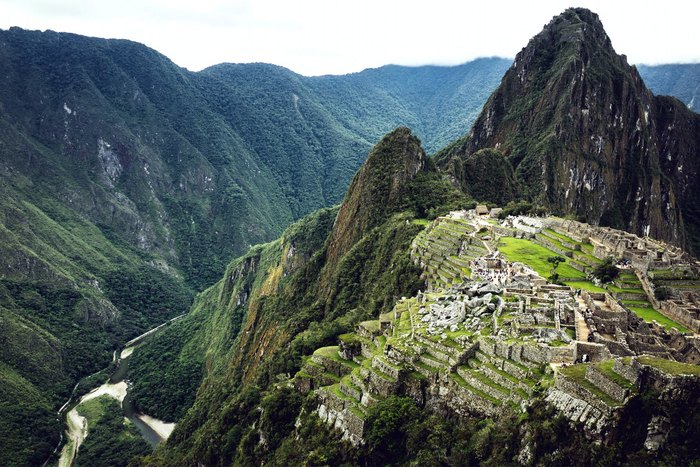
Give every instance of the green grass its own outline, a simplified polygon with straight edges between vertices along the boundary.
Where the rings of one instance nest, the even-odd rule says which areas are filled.
[[[518,379],[504,371],[499,369],[494,365],[491,363],[486,363],[485,366],[514,383],[516,384],[520,381]]]
[[[678,323],[660,313],[652,308],[628,307],[633,311],[641,318],[648,322],[655,320],[660,324],[667,328],[674,327],[681,332],[692,333],[692,331]]]
[[[363,420],[368,416],[358,408],[356,407],[351,407],[349,410],[359,418]]]
[[[331,392],[337,396],[342,400],[349,400],[359,405],[360,401],[354,398],[347,395],[340,390],[340,385],[339,383],[329,386],[328,388]]]
[[[338,353],[339,347],[337,346],[331,346],[318,349],[313,353],[318,354],[331,359],[342,364],[352,368],[358,368],[360,365],[355,362],[351,360],[346,360],[340,357]]]
[[[427,370],[437,373],[439,370],[431,366],[419,361],[415,361],[417,362],[413,362],[413,365],[424,369]]]
[[[693,365],[676,362],[660,358],[647,356],[637,357],[637,359],[640,363],[658,368],[659,369],[673,375],[679,375],[683,374],[700,376],[700,366]]]
[[[573,287],[577,289],[582,289],[591,292],[607,293],[608,290],[595,286],[592,282],[586,281],[571,281],[567,282],[563,282],[567,285]]]
[[[507,244],[504,246],[498,246],[500,252],[510,261],[517,261],[522,262],[533,268],[537,273],[546,278],[551,275],[552,264],[547,262],[547,258],[553,256],[559,256],[558,254],[550,250],[525,239],[518,239],[511,237],[502,237],[501,242]],[[585,277],[585,274],[573,268],[567,264],[560,264],[556,271],[560,277],[570,277],[572,278]]]
[[[646,296],[646,291],[645,293],[643,289],[622,289],[611,284],[606,284],[607,287],[611,290],[620,293],[629,293],[642,294]]]
[[[427,226],[429,225],[430,221],[427,219],[413,219],[412,222],[414,225]]]
[[[360,326],[364,327],[366,329],[370,332],[374,334],[379,333],[381,328],[379,320],[373,320],[371,321],[365,321],[360,323]]]

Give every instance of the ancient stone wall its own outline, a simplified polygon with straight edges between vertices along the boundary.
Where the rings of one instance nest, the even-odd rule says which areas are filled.
[[[619,402],[623,402],[629,394],[629,390],[619,385],[611,380],[593,365],[587,365],[585,378],[590,382],[614,399]]]
[[[625,364],[622,359],[614,359],[613,371],[618,374],[622,376],[636,386],[639,386],[642,369],[640,365],[636,367],[631,364]]]
[[[688,310],[671,301],[667,301],[663,303],[662,310],[663,314],[676,321],[691,329],[695,332],[700,332],[700,320],[696,319]]]
[[[587,389],[569,379],[560,372],[558,372],[555,377],[555,387],[573,396],[586,402],[608,416],[612,416],[612,408],[599,399],[597,396]]]
[[[591,362],[598,362],[611,359],[612,355],[605,345],[596,343],[581,342],[577,341],[575,344],[575,355],[576,359],[581,358],[586,354]]]

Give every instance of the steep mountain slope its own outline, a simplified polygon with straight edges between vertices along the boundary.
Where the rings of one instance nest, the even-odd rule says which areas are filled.
[[[700,145],[700,117],[676,99],[653,95],[645,86],[636,69],[627,64],[625,57],[616,54],[597,16],[586,9],[571,9],[551,21],[518,55],[497,89],[489,99],[469,135],[436,155],[437,163],[452,174],[456,184],[465,183],[458,166],[473,157],[480,149],[496,148],[501,154],[493,153],[494,158],[504,158],[514,169],[522,195],[547,207],[557,214],[585,216],[589,222],[596,222],[698,249],[700,245],[697,226],[700,221],[694,201],[699,193],[697,156]]]
[[[209,375],[204,382],[194,405],[177,427],[162,454],[166,459],[151,458],[148,462],[229,464],[235,456],[241,440],[258,436],[246,421],[257,415],[253,405],[259,402],[260,390],[286,378],[301,366],[301,357],[321,345],[331,344],[337,335],[350,331],[358,322],[390,310],[397,296],[414,293],[421,286],[420,271],[410,260],[408,250],[411,239],[423,228],[421,223],[413,222],[416,215],[431,208],[442,211],[474,205],[442,179],[408,128],[400,128],[386,136],[375,146],[351,184],[339,210],[324,210],[309,216],[288,229],[281,240],[259,247],[231,263],[223,279],[199,297],[191,316],[182,322],[184,327],[201,312],[208,323],[198,335],[218,334],[201,354],[206,356]],[[268,454],[262,452],[255,455],[258,462]],[[163,333],[177,338],[170,329]]]

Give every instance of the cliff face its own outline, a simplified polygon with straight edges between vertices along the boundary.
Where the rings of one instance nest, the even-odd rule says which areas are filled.
[[[498,149],[514,168],[522,194],[552,209],[555,213],[585,216],[587,220],[666,240],[679,246],[697,243],[688,195],[697,192],[697,182],[693,170],[697,158],[698,134],[694,131],[700,118],[675,99],[652,94],[645,86],[636,68],[628,65],[624,56],[617,55],[596,14],[584,9],[570,9],[550,22],[518,55],[497,89],[491,96],[468,136],[439,154],[437,160],[460,181],[459,172],[453,169],[457,160],[470,160],[479,149],[492,148]]]

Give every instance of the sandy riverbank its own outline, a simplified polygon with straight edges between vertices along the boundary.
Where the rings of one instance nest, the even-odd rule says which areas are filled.
[[[128,357],[134,352],[135,348],[136,347],[129,347],[124,349],[123,349],[120,355],[120,357],[122,360]]]
[[[79,405],[87,401],[104,395],[108,395],[122,402],[126,395],[127,391],[127,383],[123,381],[113,385],[105,384],[82,396],[79,403],[71,410],[67,413],[68,429],[68,436],[71,441],[65,445],[61,453],[61,457],[59,461],[59,467],[67,467],[71,465],[78,451],[88,432],[88,427],[87,420],[78,413],[77,409]]]
[[[174,429],[176,424],[174,423],[167,423],[149,416],[145,414],[135,414],[140,420],[146,424],[152,429],[164,440],[168,438]]]

